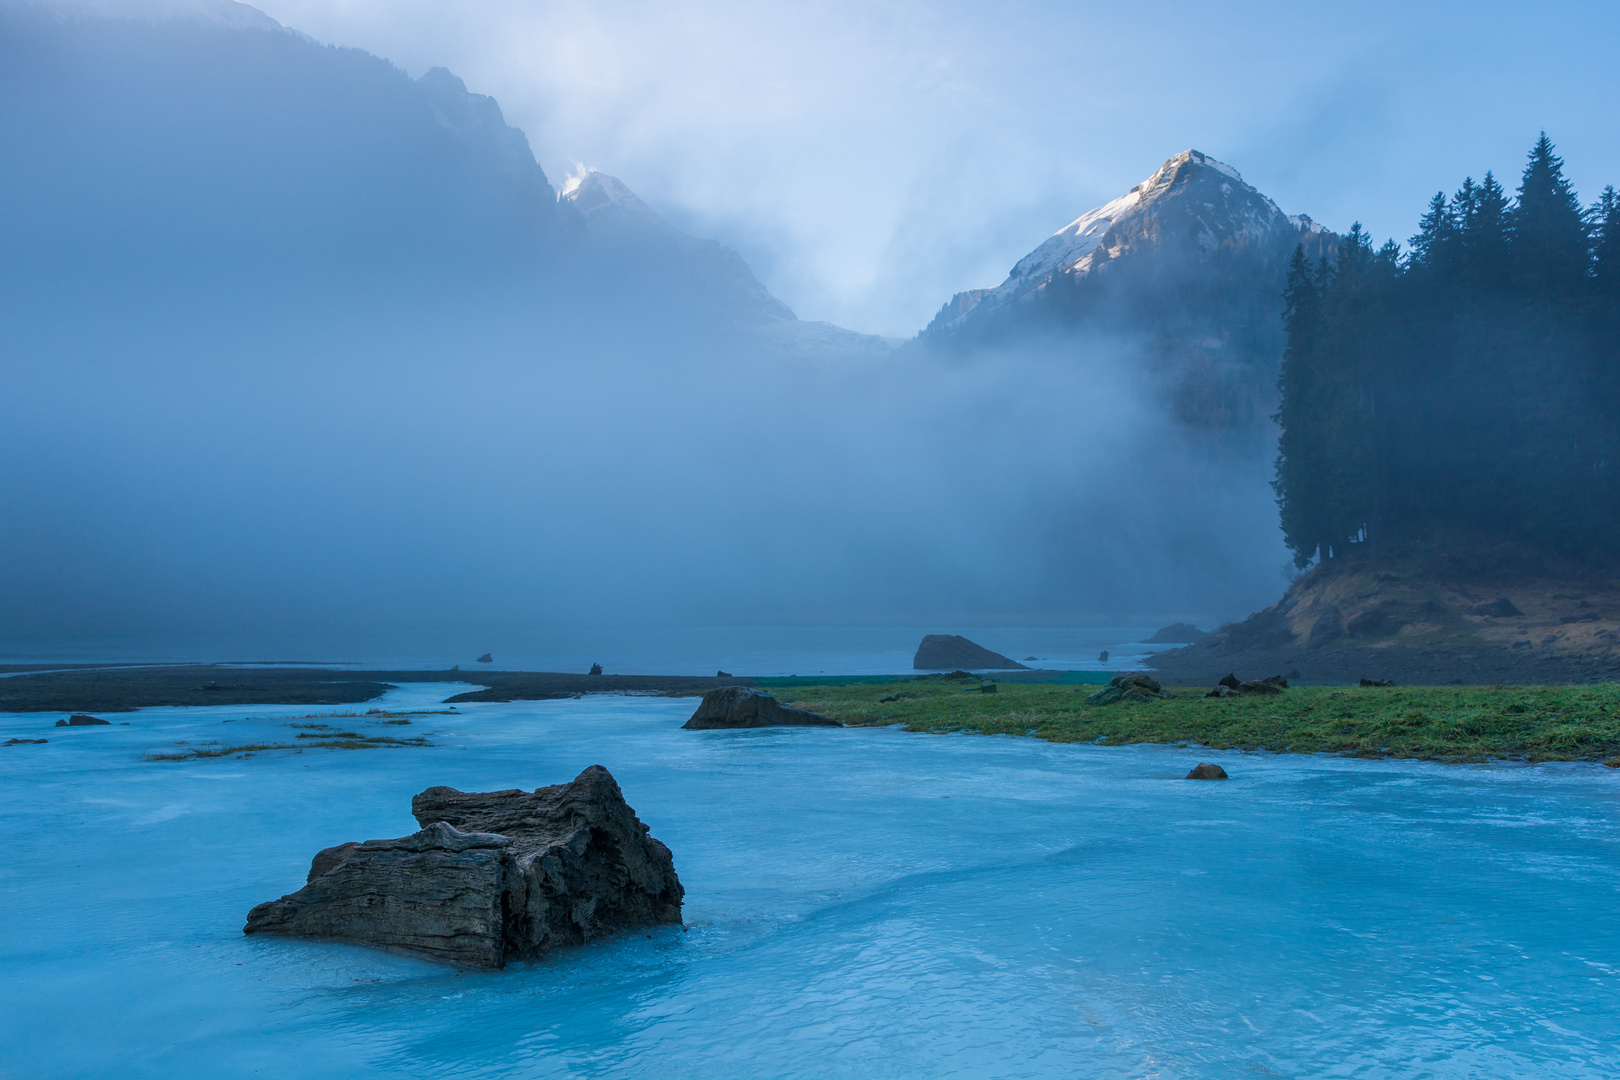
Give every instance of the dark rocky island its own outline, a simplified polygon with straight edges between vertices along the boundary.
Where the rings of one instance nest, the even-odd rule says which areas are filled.
[[[980,670],[1028,670],[1026,666],[998,653],[986,649],[960,635],[942,635],[932,634],[924,636],[914,657],[913,668],[917,670],[944,670],[957,669]]]
[[[779,726],[843,726],[839,721],[783,704],[770,694],[742,687],[730,687],[707,692],[692,717],[682,727],[686,729],[705,730],[772,727]]]
[[[1142,643],[1149,644],[1191,644],[1203,639],[1208,634],[1190,623],[1176,623],[1161,628]]]
[[[509,959],[536,959],[559,947],[580,943],[631,927],[680,923],[683,893],[669,849],[648,834],[606,768],[591,765],[570,783],[535,789],[471,794],[441,785],[414,796],[411,809],[422,829],[408,837],[339,845],[316,854],[303,889],[252,909],[243,931],[361,943],[463,965],[499,968]]]

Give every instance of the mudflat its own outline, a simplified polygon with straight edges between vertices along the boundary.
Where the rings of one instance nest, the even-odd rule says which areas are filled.
[[[592,675],[546,672],[438,670],[349,670],[304,666],[259,667],[204,665],[161,665],[136,667],[52,668],[0,678],[0,712],[125,712],[151,707],[210,705],[324,705],[355,704],[373,700],[398,684],[430,682],[468,682],[485,688],[450,697],[450,702],[544,700],[601,692],[656,693],[700,693],[723,686],[752,686],[753,679],[648,675]]]

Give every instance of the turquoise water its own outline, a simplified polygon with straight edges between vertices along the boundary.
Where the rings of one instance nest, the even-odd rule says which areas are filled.
[[[681,732],[692,701],[606,697],[479,706],[386,731],[432,734],[435,747],[154,763],[141,754],[183,740],[286,738],[291,708],[147,710],[110,729],[54,730],[53,717],[0,715],[0,738],[43,735],[50,744],[0,747],[7,841],[0,886],[0,1076],[485,1077],[1611,1077],[1620,1070],[1620,774],[1593,766],[1452,766],[1140,747],[1057,746],[1027,739],[917,735],[888,729]],[[242,937],[247,908],[297,887],[318,847],[414,830],[408,798],[430,783],[484,789],[557,783],[596,762],[610,767],[643,820],[672,848],[687,892],[686,926],[621,937],[496,972],[467,973],[349,946]],[[1177,780],[1197,759],[1221,761],[1234,778],[1225,784]],[[452,688],[412,686],[390,698],[402,708],[438,701]]]

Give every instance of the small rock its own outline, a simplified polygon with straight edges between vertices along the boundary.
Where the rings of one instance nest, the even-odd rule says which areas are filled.
[[[1225,698],[1235,696],[1240,696],[1240,691],[1223,684],[1217,684],[1204,696],[1207,698]]]
[[[1491,603],[1479,605],[1472,609],[1473,614],[1481,616],[1496,618],[1520,617],[1524,615],[1507,597],[1500,597]]]
[[[1620,769],[1620,757],[1615,757],[1602,762],[1603,766],[1610,768]]]
[[[483,663],[492,663],[493,659],[492,654],[486,652],[478,657],[476,662]]]
[[[1230,673],[1218,680],[1218,685],[1225,686],[1232,690],[1236,691],[1241,689],[1241,682],[1236,678],[1235,673]]]
[[[985,682],[980,684],[979,689],[981,693],[997,693],[998,689],[997,684],[993,682]]]
[[[26,744],[43,744],[48,743],[48,739],[42,739],[10,738],[3,745],[8,746]]]
[[[1396,685],[1393,680],[1378,680],[1363,678],[1359,680],[1359,685],[1363,687],[1392,687]]]
[[[707,692],[691,718],[682,726],[686,730],[705,730],[752,728],[782,726],[843,726],[839,721],[782,704],[769,694],[746,687],[727,687]]]
[[[598,663],[593,663],[590,668],[588,674],[592,676],[599,676],[603,674],[602,666]]]
[[[717,670],[716,678],[725,678],[729,679],[735,677],[730,673],[721,670]]]
[[[111,722],[107,720],[84,714],[73,714],[68,719],[57,721],[55,727],[102,726],[110,726]]]
[[[1267,694],[1281,693],[1282,688],[1269,680],[1246,680],[1240,683],[1239,690],[1244,693]]]
[[[1041,658],[1031,655],[1024,658],[1025,661],[1037,661]]]
[[[1225,780],[1229,779],[1228,775],[1222,767],[1216,764],[1206,763],[1200,763],[1189,772],[1185,778],[1191,780]]]
[[[1105,663],[1109,660],[1109,653],[1107,650],[1103,650],[1098,657],[1098,662]]]
[[[1598,613],[1594,611],[1589,611],[1578,614],[1569,614],[1560,617],[1559,622],[1562,624],[1569,624],[1583,622],[1599,621],[1600,617]]]

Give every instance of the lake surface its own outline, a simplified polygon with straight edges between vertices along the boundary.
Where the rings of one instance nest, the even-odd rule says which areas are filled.
[[[889,729],[681,732],[693,701],[603,696],[557,702],[476,705],[384,731],[432,735],[431,749],[290,752],[161,764],[141,757],[181,741],[286,739],[294,707],[157,709],[111,717],[130,726],[55,730],[53,716],[0,715],[0,737],[48,737],[49,744],[0,747],[7,841],[0,882],[0,1077],[567,1077],[1611,1077],[1620,1074],[1620,774],[1591,765],[1452,766],[1140,747],[1059,746],[1028,739],[920,735]],[[496,972],[465,972],[349,946],[242,936],[247,909],[300,886],[314,851],[338,842],[411,833],[410,795],[433,783],[482,790],[563,782],[591,763],[609,766],[642,819],[670,846],[687,893],[686,926],[618,937]],[[427,708],[457,688],[414,685],[390,695],[389,705]],[[1234,778],[1222,784],[1178,780],[1196,760],[1220,761]]]
[[[476,671],[478,655],[493,653],[495,669],[584,672],[598,662],[611,674],[712,675],[718,670],[746,676],[820,675],[873,675],[909,673],[919,643],[925,633],[959,633],[992,650],[1035,667],[1057,670],[1132,670],[1155,652],[1176,646],[1142,644],[1155,630],[1152,626],[1005,628],[935,627],[697,627],[590,630],[548,633],[497,632],[481,635],[435,632],[158,636],[54,639],[0,639],[0,663],[122,663],[291,661],[352,664],[370,667],[443,670],[455,665]],[[1098,659],[1107,649],[1109,661]]]

